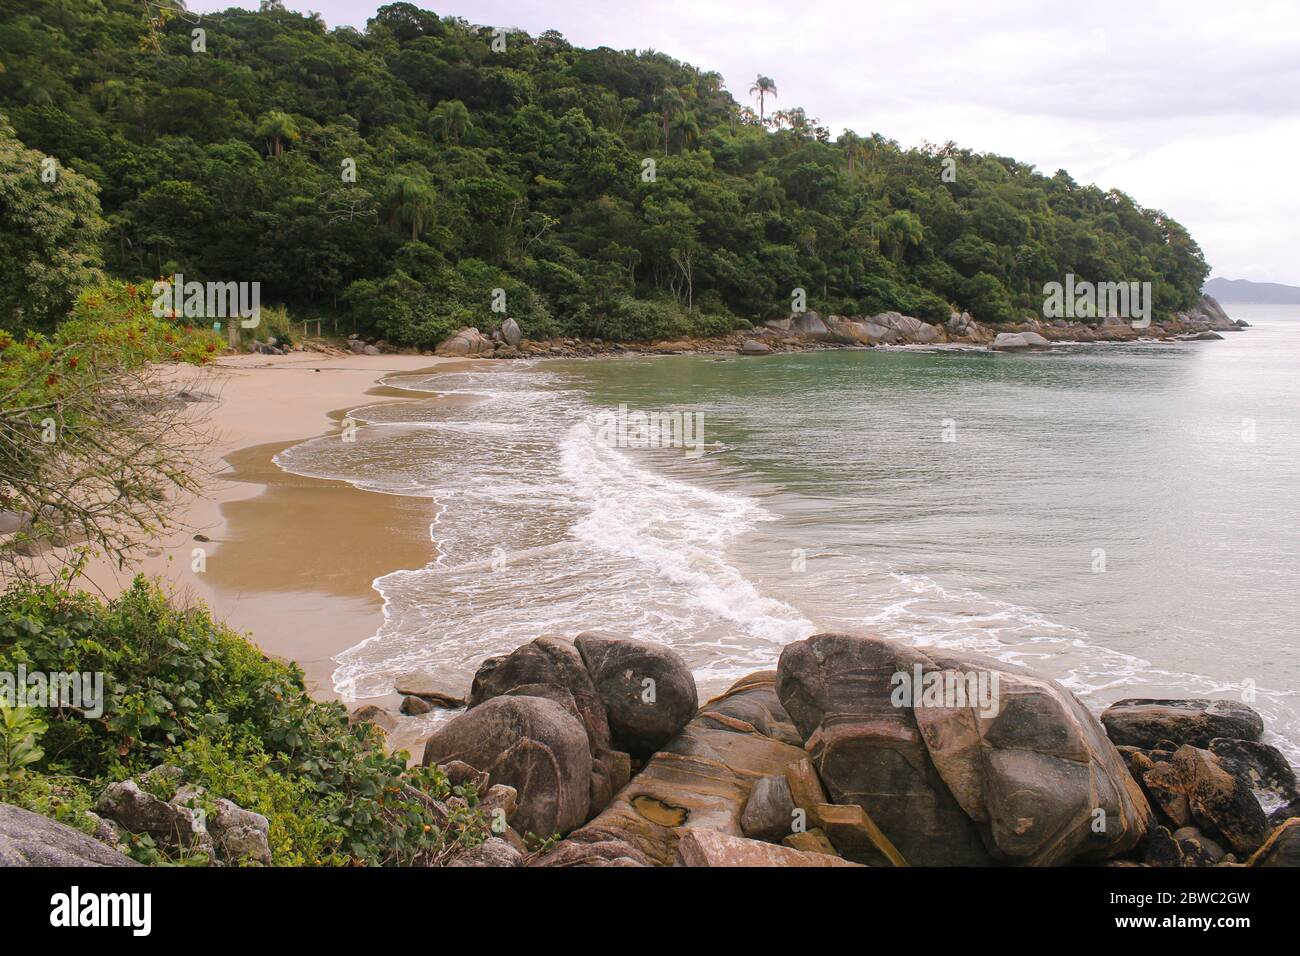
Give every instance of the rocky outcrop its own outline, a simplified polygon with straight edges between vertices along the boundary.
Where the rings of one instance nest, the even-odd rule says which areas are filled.
[[[0,804],[0,867],[74,867],[139,866],[135,861],[87,834],[46,817],[8,804]]]
[[[349,724],[369,723],[373,724],[386,734],[391,733],[397,727],[397,717],[378,706],[371,704],[360,707],[349,715]]]
[[[501,326],[500,333],[503,341],[509,346],[516,349],[520,344],[523,338],[522,330],[514,318],[506,318]]]
[[[1185,827],[1173,832],[1172,837],[1178,846],[1182,861],[1181,866],[1215,866],[1228,855],[1220,844],[1195,827]]]
[[[860,863],[877,866],[907,866],[907,861],[861,806],[854,804],[820,804],[815,809],[818,831],[826,835],[827,841],[847,858]]]
[[[270,866],[272,861],[269,839],[269,821],[265,816],[242,808],[228,799],[211,797],[204,788],[180,783],[184,774],[176,766],[160,765],[139,778],[151,787],[156,783],[176,787],[174,795],[166,801],[141,788],[135,779],[111,784],[99,795],[97,809],[103,823],[132,833],[149,835],[161,846],[186,853],[204,853],[210,860],[239,865],[255,864]]]
[[[647,642],[588,632],[573,642],[546,636],[482,664],[471,689],[469,710],[429,738],[424,763],[439,763],[451,781],[473,782],[499,839],[521,851],[517,829],[543,835],[570,832],[545,853],[525,859],[528,866],[829,865],[807,855],[874,866],[1105,863],[1115,866],[1236,866],[1269,841],[1270,825],[1251,790],[1290,793],[1295,779],[1280,752],[1239,737],[1212,737],[1209,750],[1177,742],[1229,726],[1246,735],[1259,731],[1258,715],[1205,701],[1125,701],[1108,711],[1111,721],[1151,746],[1114,745],[1099,721],[1063,687],[1023,668],[980,657],[855,635],[823,634],[786,646],[776,670],[750,675],[694,712],[695,688],[688,669],[672,650]],[[626,782],[603,809],[593,804],[593,739],[649,755],[637,776],[625,764],[619,779]],[[516,865],[514,855],[497,846],[470,854],[462,865]],[[1288,834],[1269,849],[1279,861],[1293,852]]]
[[[1184,312],[1175,313],[1173,317],[1176,323],[1189,326],[1201,326],[1216,331],[1237,331],[1243,326],[1230,319],[1216,299],[1208,294],[1203,294],[1197,304],[1192,308]]]
[[[133,779],[111,784],[100,794],[96,806],[99,814],[112,820],[131,833],[148,834],[161,845],[187,853],[205,853],[211,858],[214,853],[213,841],[205,822],[203,813],[180,802],[166,802],[142,790]]]
[[[242,863],[257,863],[264,866],[270,866],[272,861],[269,839],[269,821],[265,816],[242,808],[226,798],[219,798],[214,801],[214,810],[208,819],[209,829],[214,839],[221,858],[227,862]]]
[[[791,833],[796,809],[789,784],[784,774],[761,777],[755,784],[745,804],[740,820],[742,832],[751,839],[778,842]]]
[[[816,340],[829,341],[831,337],[829,328],[819,313],[812,311],[796,313],[791,316],[791,332],[796,335]]]
[[[400,707],[400,714],[407,716],[420,716],[429,713],[433,709],[431,704],[426,700],[422,698],[413,696],[407,696],[403,698]]]
[[[498,837],[493,837],[457,856],[447,865],[451,867],[471,867],[475,868],[496,867],[517,867],[523,863],[523,854],[515,847],[505,840]]]
[[[932,344],[945,340],[944,330],[918,319],[895,312],[886,312],[867,318],[848,318],[841,316],[831,316],[825,321],[829,332],[822,338],[839,344],[873,346],[885,344]]]
[[[1284,804],[1276,808],[1269,813],[1268,820],[1270,826],[1275,827],[1289,819],[1296,817],[1300,817],[1300,797],[1296,797],[1288,801]]]
[[[977,865],[995,862],[1047,865],[1118,856],[1142,840],[1150,814],[1145,800],[1095,718],[1066,689],[1022,669],[970,656],[898,645],[876,637],[823,634],[787,646],[780,658],[778,692],[834,804],[858,804],[911,865]],[[989,707],[965,698],[945,707],[925,701],[918,686],[916,699],[903,700],[894,692],[903,686],[896,674],[943,686],[975,688],[980,679],[993,691]]]
[[[1248,865],[1264,867],[1293,867],[1300,866],[1300,818],[1292,818],[1274,830],[1267,840],[1248,861]]]
[[[432,707],[451,709],[458,709],[466,706],[466,699],[463,693],[446,685],[443,681],[434,675],[423,672],[414,672],[400,676],[394,681],[394,691],[401,695],[419,698]]]
[[[911,710],[890,704],[891,676],[899,670],[892,648],[884,643],[842,635],[820,635],[787,646],[780,657],[778,694],[811,755],[816,772],[835,803],[859,803],[874,818],[911,864],[928,865],[942,864],[977,865],[991,862],[974,823],[965,815],[944,784],[928,755]]]
[[[491,698],[448,721],[425,742],[423,765],[443,765],[456,759],[489,775],[492,781],[516,788],[520,803],[514,821],[514,829],[544,837],[566,832],[586,821],[590,804],[592,762],[590,744],[582,722],[562,705],[544,697],[507,695]]]
[[[803,851],[699,828],[688,830],[677,843],[674,866],[699,867],[837,867],[858,865],[835,856],[821,853]]]
[[[1193,819],[1181,779],[1168,758],[1154,761],[1147,754],[1136,754],[1129,757],[1130,771],[1148,799],[1149,804],[1173,830],[1190,825]]]
[[[439,345],[435,351],[436,356],[453,357],[470,357],[489,356],[493,353],[495,346],[491,339],[485,336],[475,327],[459,329]]]
[[[873,326],[893,331],[899,340],[912,344],[932,344],[943,340],[943,334],[941,330],[917,318],[903,315],[897,312],[884,312],[871,317],[867,322],[868,327]]]
[[[1211,837],[1220,840],[1238,854],[1247,855],[1258,849],[1268,835],[1267,820],[1259,804],[1245,784],[1226,771],[1211,752],[1185,744],[1175,752],[1169,764],[1186,799],[1192,820]]]
[[[574,643],[607,714],[610,734],[615,747],[639,758],[649,757],[671,740],[694,715],[698,706],[698,693],[691,670],[677,653],[664,645],[593,632],[578,635]]]
[[[989,347],[992,351],[1010,351],[1051,348],[1050,341],[1038,333],[1029,331],[1014,333],[1003,332],[998,334]]]
[[[490,778],[488,774],[456,759],[437,762],[437,766],[443,772],[452,788],[459,787],[472,786],[478,794],[485,794],[490,786]]]
[[[764,672],[742,679],[721,696],[708,702],[675,738],[651,758],[644,768],[599,815],[529,865],[554,866],[583,865],[670,865],[676,860],[678,840],[691,829],[711,830],[734,837],[743,836],[741,818],[757,780],[781,774],[807,756],[775,693],[775,672]]]
[[[544,636],[518,648],[510,654],[486,659],[474,677],[467,703],[472,708],[494,697],[507,695],[543,697],[555,701],[582,722],[587,737],[591,758],[589,813],[598,812],[627,780],[630,773],[630,762],[625,754],[615,752],[611,744],[611,732],[605,704],[595,686],[582,657],[573,642],[553,636]]]
[[[1295,772],[1286,757],[1276,747],[1256,741],[1220,737],[1210,740],[1208,748],[1226,771],[1249,786],[1254,791],[1265,793],[1277,801],[1286,803],[1300,797]]]
[[[771,347],[755,339],[746,339],[738,350],[740,354],[753,356],[771,354],[773,350]]]
[[[1205,747],[1216,737],[1256,741],[1263,734],[1263,721],[1259,714],[1247,705],[1231,701],[1200,699],[1169,700],[1147,699],[1124,699],[1110,706],[1101,714],[1101,721],[1114,744],[1150,749],[1157,748],[1162,741],[1169,741],[1177,745],[1190,744],[1196,747]]]

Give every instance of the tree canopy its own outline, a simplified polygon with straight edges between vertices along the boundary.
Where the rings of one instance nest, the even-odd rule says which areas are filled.
[[[760,73],[761,117],[722,87],[721,77],[658,52],[575,48],[559,35],[496,31],[397,2],[381,8],[363,31],[327,28],[319,16],[284,11],[277,4],[198,17],[127,0],[0,0],[0,108],[18,136],[4,154],[54,158],[65,172],[60,217],[86,220],[77,269],[99,264],[124,281],[145,281],[177,271],[200,281],[261,281],[264,299],[307,314],[344,312],[398,344],[431,345],[460,324],[492,325],[493,289],[506,290],[508,311],[529,335],[574,334],[631,338],[717,331],[788,313],[793,289],[803,288],[812,309],[868,314],[892,308],[934,321],[963,308],[993,323],[1040,313],[1043,284],[1072,271],[1082,281],[1151,281],[1157,314],[1191,306],[1207,271],[1200,249],[1180,224],[1118,191],[1079,185],[1062,170],[1049,176],[1013,159],[944,145],[905,149],[879,133],[846,132],[838,139],[799,106],[767,113],[777,80]],[[92,209],[91,182],[98,186],[103,223]]]

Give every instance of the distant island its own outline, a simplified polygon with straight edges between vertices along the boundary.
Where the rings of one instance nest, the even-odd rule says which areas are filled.
[[[1206,282],[1204,289],[1205,293],[1222,302],[1254,304],[1300,304],[1300,287],[1268,282],[1258,282],[1242,279],[1230,279],[1215,277]]]

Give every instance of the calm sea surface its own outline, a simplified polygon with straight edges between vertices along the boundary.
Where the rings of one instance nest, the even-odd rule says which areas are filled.
[[[386,600],[384,625],[375,637],[338,657],[337,689],[352,698],[387,693],[397,673],[428,668],[466,684],[480,660],[543,634],[608,629],[670,643],[686,657],[706,693],[773,663],[783,644],[823,629],[870,631],[909,642],[967,648],[1032,666],[1068,685],[1096,710],[1125,696],[1208,696],[1250,700],[1295,763],[1300,754],[1300,306],[1228,306],[1254,327],[1209,343],[1070,346],[1026,355],[899,348],[728,359],[700,356],[491,364],[467,372],[391,377],[388,384],[430,393],[431,400],[358,409],[353,416],[369,423],[352,445],[325,438],[295,446],[277,459],[287,470],[435,500],[438,514],[430,529],[442,556],[426,568],[397,568],[374,583]],[[610,447],[599,439],[599,413],[626,404],[630,410],[701,413],[707,453]]]

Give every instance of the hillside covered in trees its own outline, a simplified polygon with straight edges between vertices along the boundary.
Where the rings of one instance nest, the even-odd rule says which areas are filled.
[[[1071,273],[1091,281],[1151,281],[1157,317],[1194,304],[1208,269],[1197,245],[1177,222],[1118,191],[1078,185],[1064,170],[1048,177],[1012,159],[942,145],[907,150],[880,134],[832,133],[800,108],[780,108],[779,75],[754,82],[764,96],[724,89],[721,76],[658,52],[575,49],[560,34],[503,34],[396,2],[381,8],[363,33],[279,8],[201,16],[143,0],[0,0],[0,329],[49,328],[95,272],[136,283],[179,272],[189,279],[262,283],[262,302],[285,304],[296,318],[342,315],[398,344],[428,346],[462,325],[493,326],[492,289],[505,289],[508,311],[531,337],[562,334],[632,339],[715,332],[789,313],[792,289],[806,289],[809,308],[854,315],[896,310],[936,322],[961,309],[988,323],[1041,313],[1043,284]],[[61,176],[42,190],[40,161],[56,159]]]

